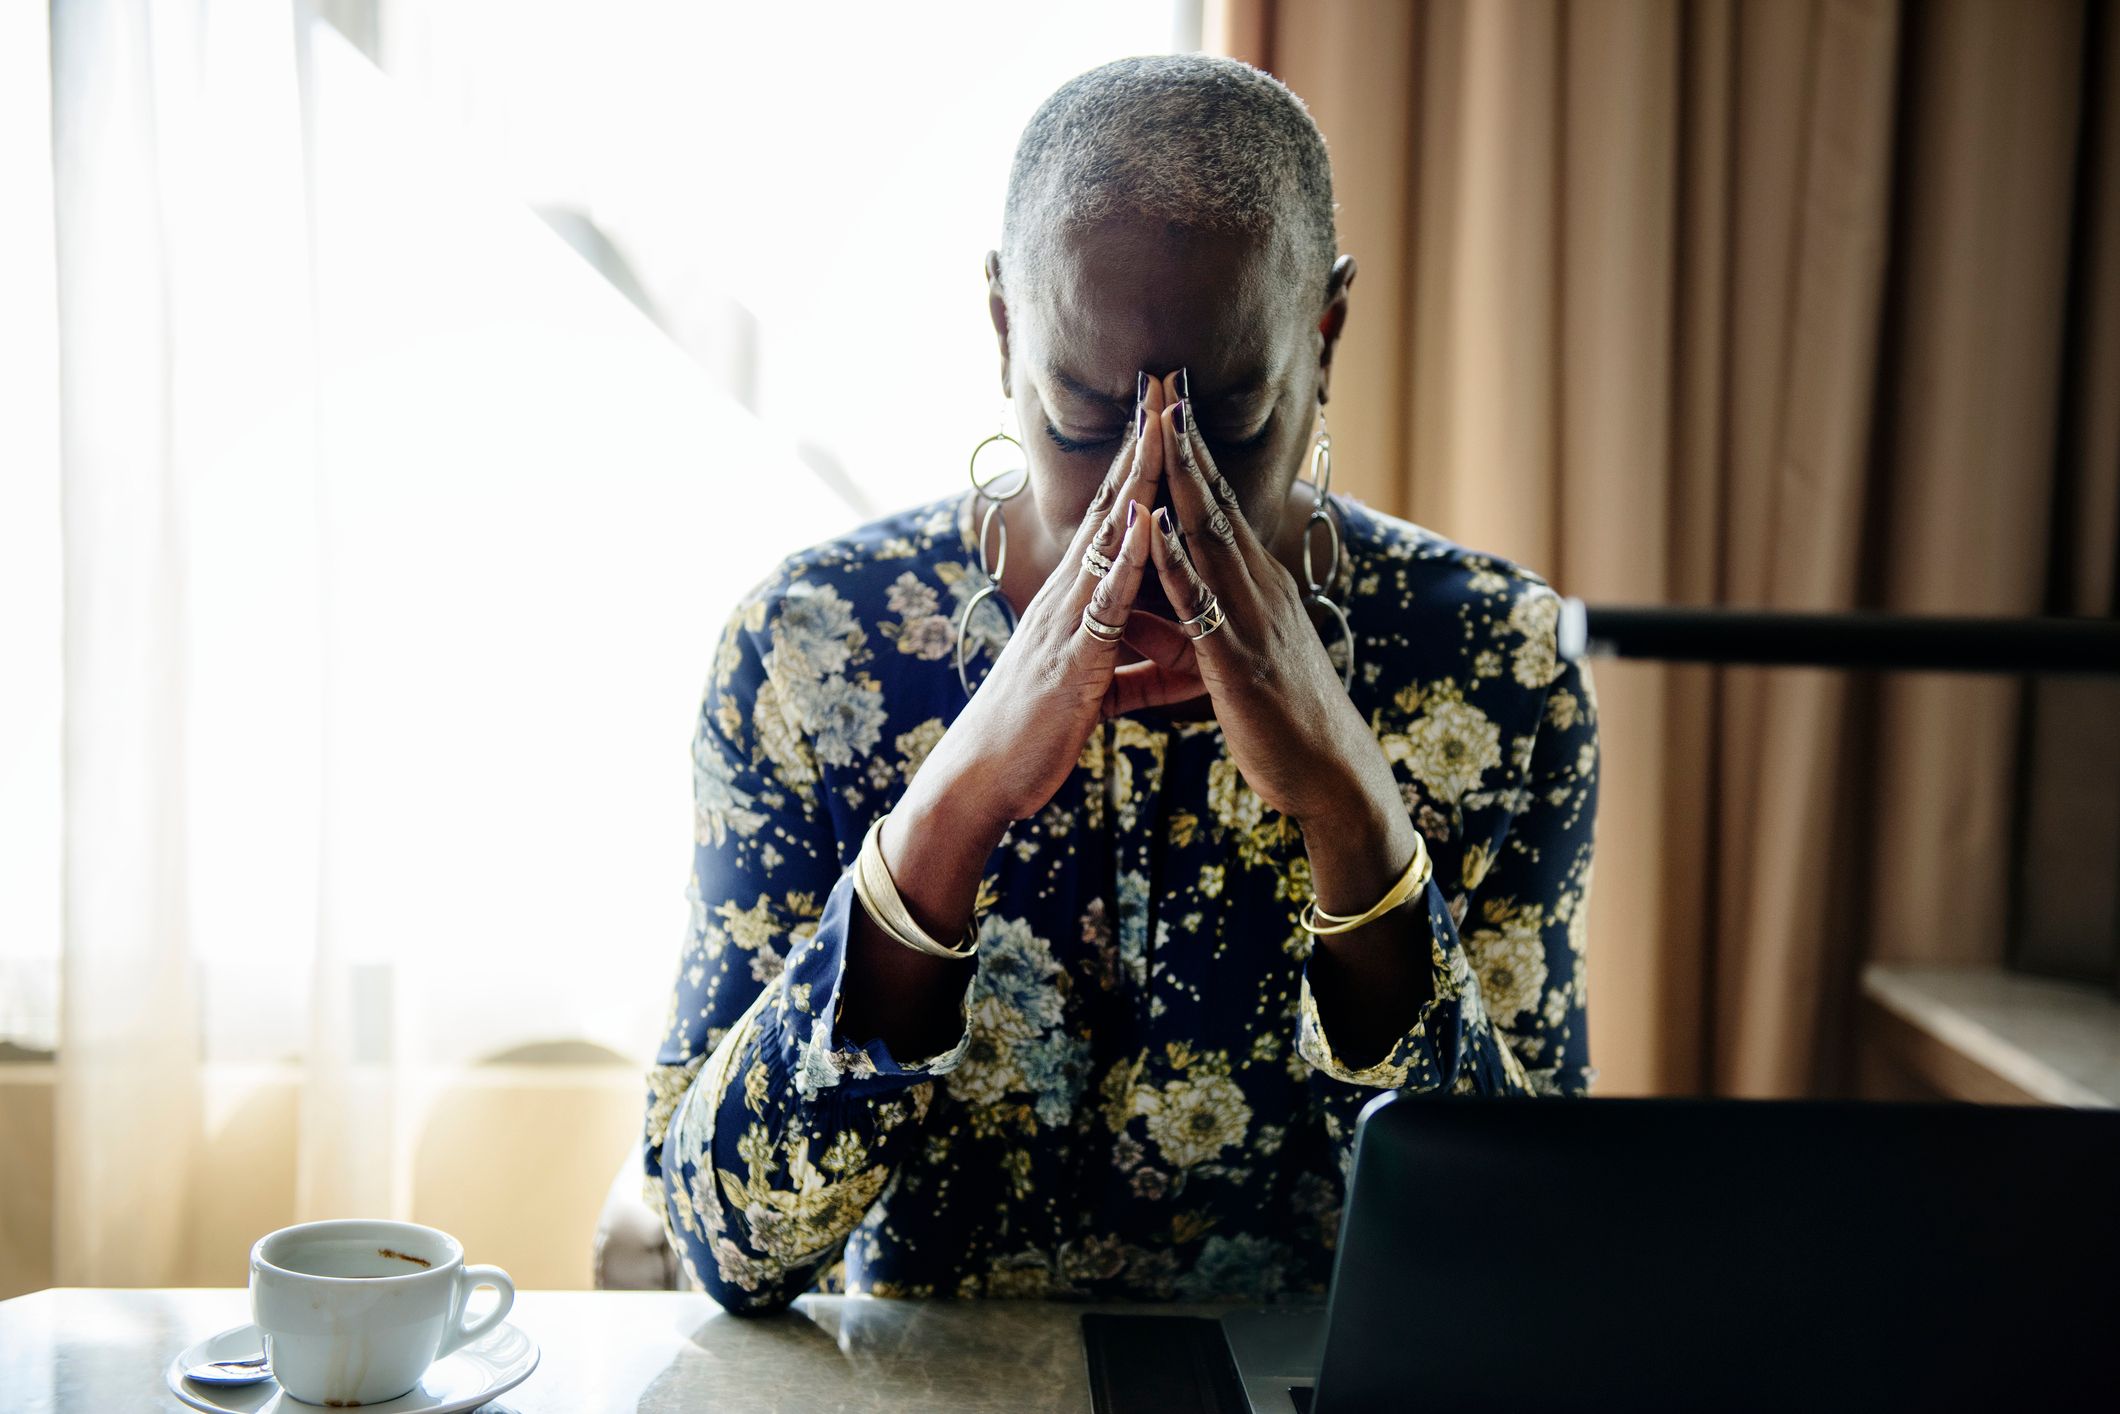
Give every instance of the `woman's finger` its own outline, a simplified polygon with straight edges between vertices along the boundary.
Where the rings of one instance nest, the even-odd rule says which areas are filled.
[[[1078,558],[1082,550],[1110,521],[1111,515],[1128,480],[1137,474],[1142,438],[1138,432],[1143,420],[1138,416],[1129,427],[1121,447],[1092,497],[1070,543],[1069,560]]]
[[[1137,479],[1133,493],[1140,506],[1140,514],[1145,518],[1154,507],[1169,463],[1164,440],[1159,430],[1166,402],[1161,382],[1140,374],[1141,403],[1135,421],[1139,450],[1136,463]]]
[[[1197,675],[1197,661],[1192,639],[1174,623],[1156,614],[1144,611],[1133,614],[1129,620],[1124,641],[1146,659],[1171,673]]]
[[[1171,395],[1167,400],[1173,403],[1184,402],[1185,406],[1179,428],[1181,435],[1193,448],[1195,462],[1215,496],[1222,504],[1226,512],[1237,520],[1240,537],[1251,527],[1241,516],[1241,504],[1233,486],[1219,468],[1192,418],[1193,410],[1190,402],[1189,369],[1182,368],[1170,378]]]
[[[1089,540],[1072,559],[1072,569],[1067,561],[1055,567],[1055,576],[1063,579],[1072,574],[1075,592],[1069,602],[1077,608],[1095,587],[1098,578],[1116,563],[1127,525],[1128,508],[1138,505],[1139,471],[1130,471],[1108,503]]]
[[[1155,504],[1164,474],[1164,446],[1160,437],[1152,437],[1154,419],[1164,406],[1164,385],[1143,372],[1134,381],[1134,419],[1126,425],[1126,437],[1083,517],[1068,548],[1068,562],[1081,559],[1081,552],[1094,543],[1099,552],[1109,556],[1123,527],[1118,521],[1127,511],[1120,501],[1127,497],[1140,502],[1143,515]]]
[[[1115,670],[1101,707],[1101,715],[1107,719],[1165,705],[1190,701],[1206,694],[1207,688],[1197,672],[1173,670],[1151,660],[1123,665]],[[1134,616],[1136,622],[1151,616],[1141,613]]]
[[[1179,536],[1168,508],[1159,508],[1156,515],[1158,533],[1152,542],[1151,555],[1166,595],[1181,617],[1187,620],[1195,619],[1208,611],[1211,605],[1221,607],[1216,595],[1197,570]],[[1191,639],[1194,632],[1180,627]]]
[[[1185,537],[1197,555],[1202,572],[1222,584],[1233,585],[1249,572],[1233,520],[1210,491],[1198,464],[1197,453],[1182,430],[1188,405],[1182,399],[1162,417],[1170,503]]]
[[[1128,506],[1135,507],[1143,520],[1157,499],[1164,460],[1159,437],[1144,434],[1136,439],[1136,449],[1131,468],[1091,538],[1070,548],[1071,571],[1066,563],[1056,567],[1055,575],[1074,574],[1074,593],[1069,601],[1072,613],[1081,611],[1104,573],[1101,561],[1093,567],[1087,551],[1093,550],[1105,561],[1117,561],[1118,545],[1124,537]],[[1140,383],[1147,400],[1134,425],[1153,435],[1152,407],[1160,401],[1160,384],[1143,377]]]
[[[1110,572],[1094,578],[1083,611],[1084,617],[1074,637],[1079,651],[1116,655],[1121,633],[1125,629],[1149,560],[1145,518],[1139,512],[1138,502],[1125,501],[1125,527]],[[1105,627],[1103,631],[1092,631],[1090,619]]]

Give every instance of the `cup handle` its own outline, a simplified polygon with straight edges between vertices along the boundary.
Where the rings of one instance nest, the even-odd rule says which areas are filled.
[[[510,1313],[515,1295],[515,1289],[509,1274],[500,1267],[488,1265],[461,1266],[456,1276],[456,1289],[451,1305],[449,1322],[435,1359],[445,1357],[494,1329]],[[464,1321],[471,1296],[480,1286],[492,1286],[499,1296],[493,1308],[475,1322],[467,1325]]]

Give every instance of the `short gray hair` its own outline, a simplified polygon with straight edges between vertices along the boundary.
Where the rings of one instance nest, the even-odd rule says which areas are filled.
[[[1034,283],[1052,258],[1052,239],[1061,231],[1118,217],[1151,220],[1191,229],[1276,236],[1294,277],[1321,302],[1338,248],[1331,171],[1324,138],[1302,100],[1272,75],[1234,58],[1187,53],[1125,58],[1093,68],[1061,85],[1035,112],[1021,135],[1012,166],[1003,222],[1003,278],[1014,270]]]

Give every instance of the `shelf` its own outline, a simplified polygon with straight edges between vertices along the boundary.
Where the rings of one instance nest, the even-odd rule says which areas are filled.
[[[2025,975],[1997,968],[1870,964],[1863,973],[1862,991],[1874,1014],[1866,1020],[1873,1080],[1878,1060],[1899,1076],[1952,1098],[1991,1102],[2039,1103],[2082,1108],[2120,1108],[2120,1002],[2105,988]]]

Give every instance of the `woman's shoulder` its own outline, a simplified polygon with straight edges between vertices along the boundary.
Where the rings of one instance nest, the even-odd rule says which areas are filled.
[[[1506,556],[1466,546],[1429,528],[1344,497],[1353,577],[1348,612],[1376,674],[1371,681],[1449,678],[1543,694],[1563,669],[1556,650],[1561,598],[1541,573]]]
[[[963,497],[951,495],[893,511],[785,554],[758,588],[789,587],[806,581],[858,583],[881,573],[887,580],[910,567],[924,566],[940,558],[964,559],[967,548],[957,519]]]
[[[791,599],[843,600],[871,619],[890,612],[903,613],[906,589],[892,590],[902,580],[936,582],[957,580],[975,568],[958,520],[963,497],[952,495],[897,510],[787,553],[740,597],[736,614],[758,627],[762,608],[767,616]]]
[[[957,494],[894,511],[784,555],[772,570],[741,596],[727,620],[721,664],[753,656],[781,693],[803,698],[856,691],[875,696],[877,710],[887,698],[893,715],[910,711],[933,715],[949,693],[959,692],[952,664],[957,610],[984,582],[958,519],[964,498]]]
[[[1543,574],[1506,556],[1466,546],[1418,523],[1384,512],[1356,499],[1337,496],[1347,511],[1348,532],[1359,576],[1366,557],[1369,573],[1432,593],[1453,593],[1468,597],[1508,596],[1513,599],[1540,592],[1555,594]],[[1357,585],[1358,594],[1368,586]]]

